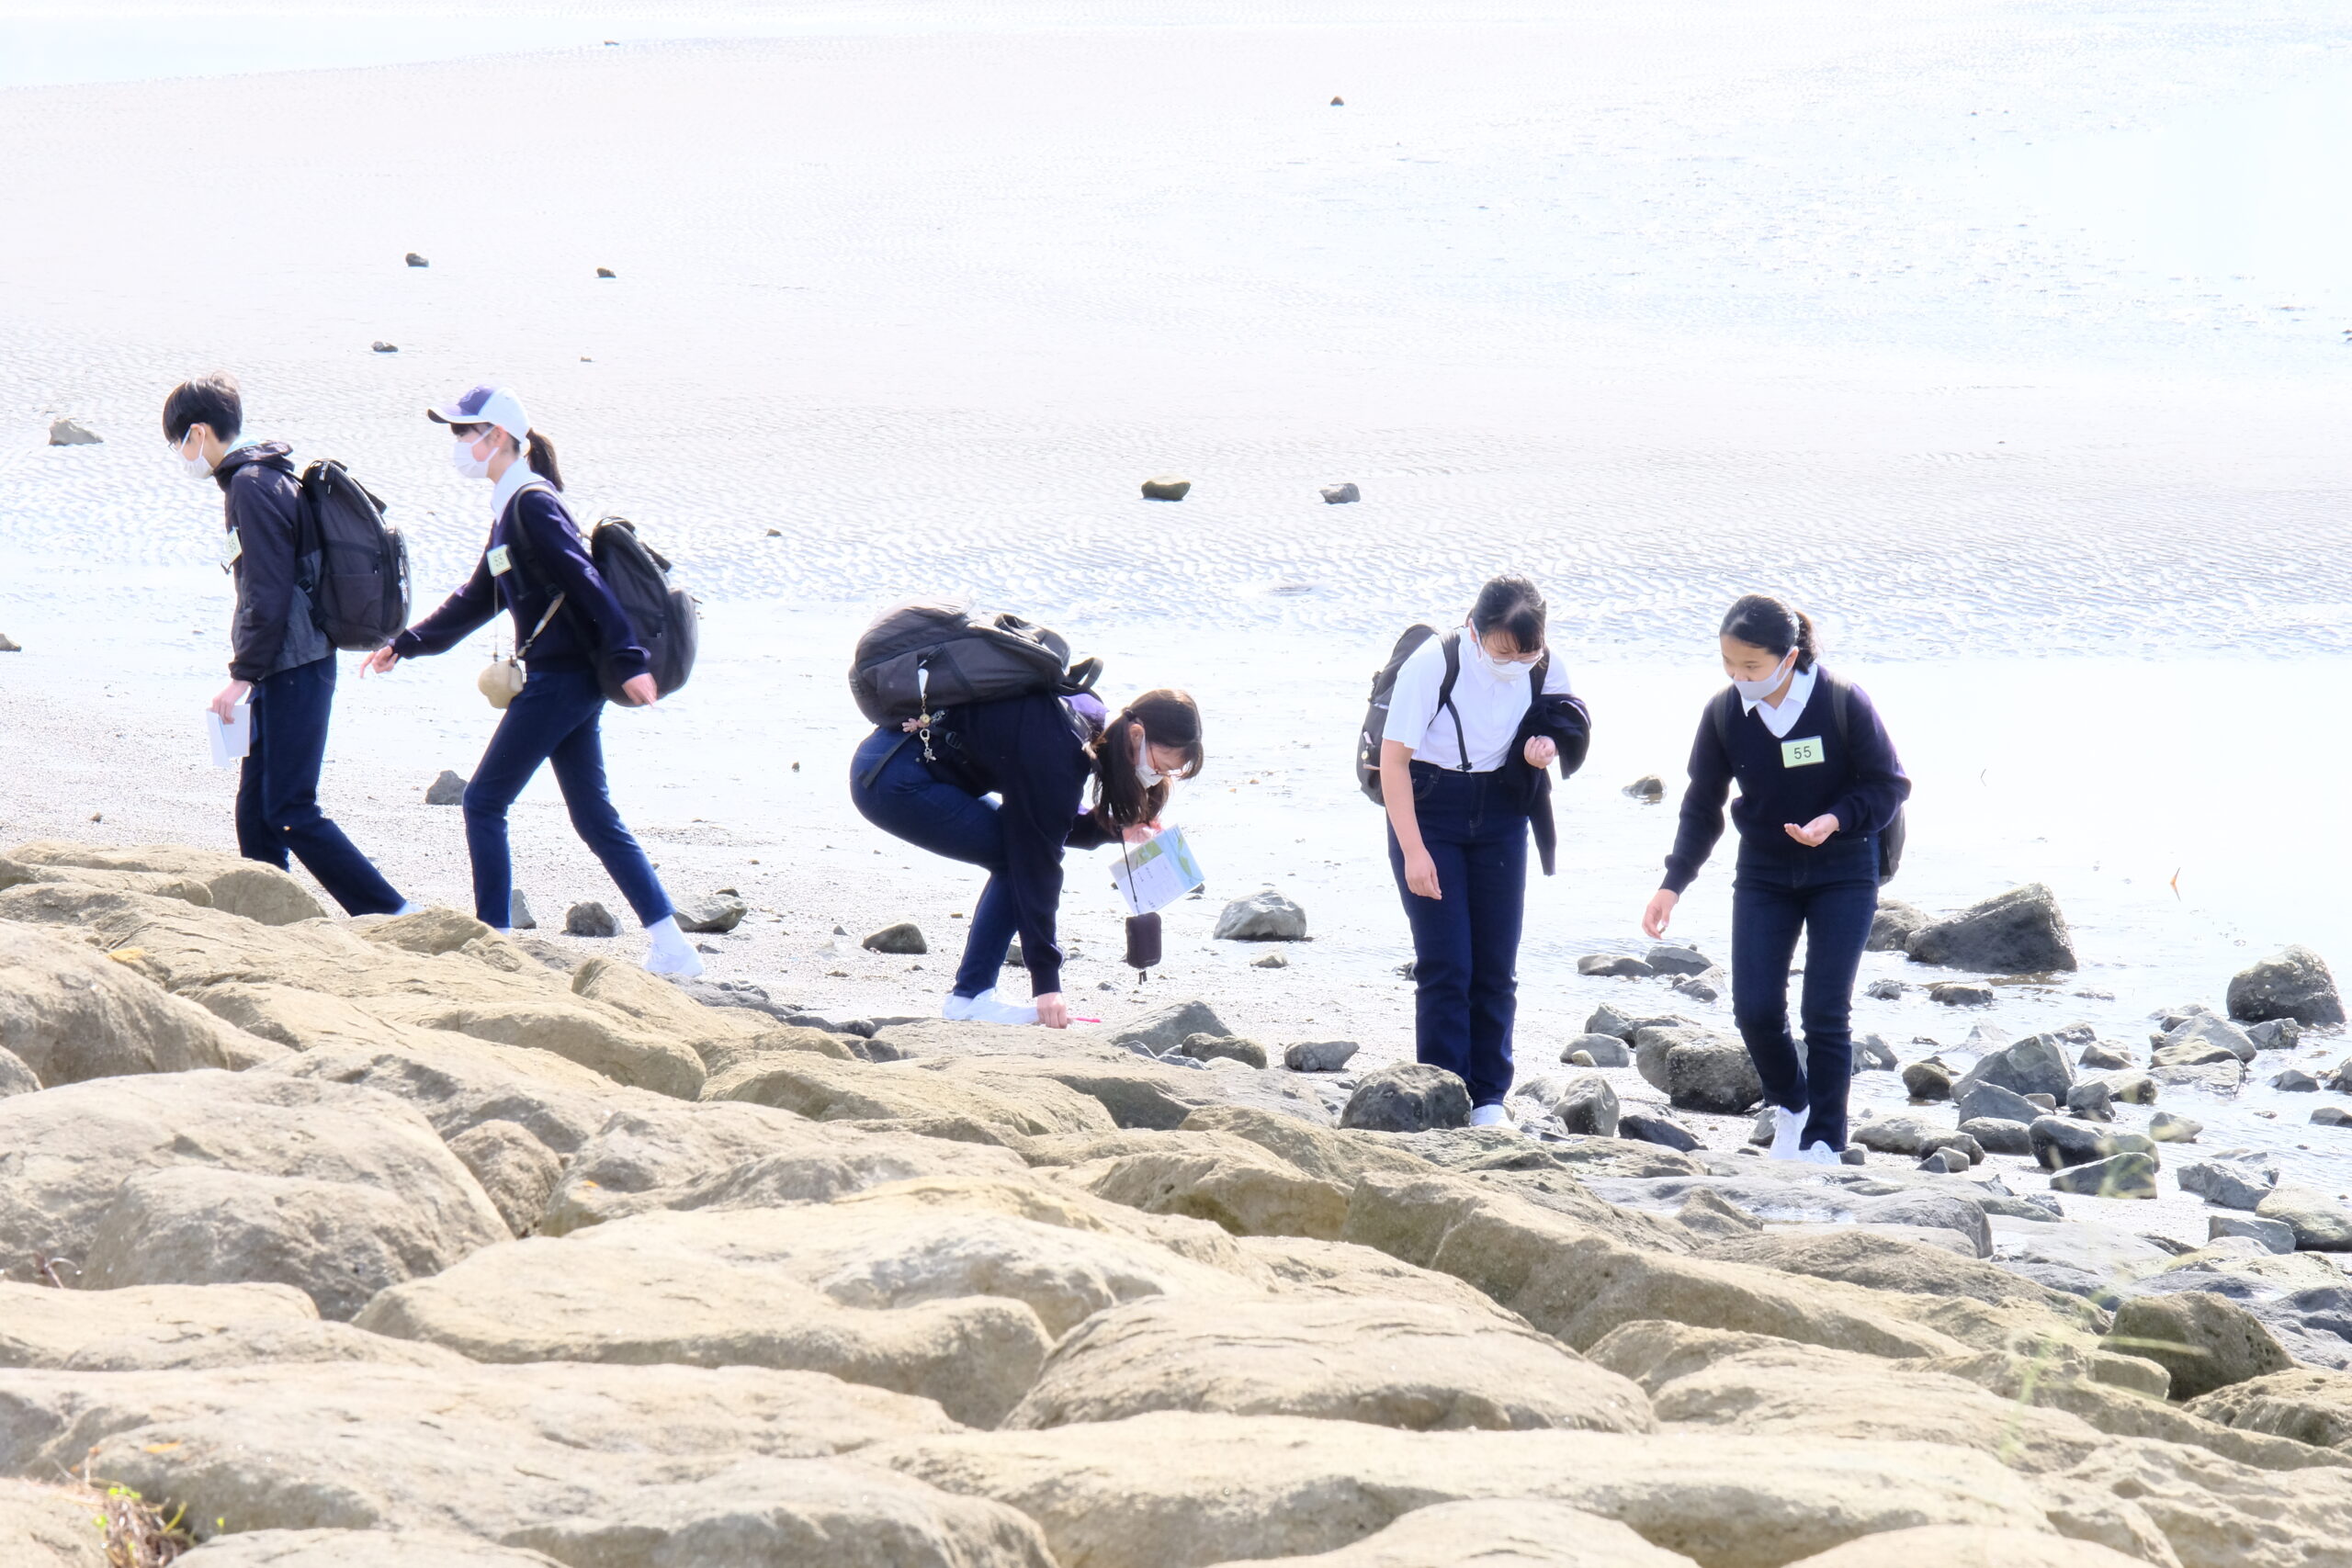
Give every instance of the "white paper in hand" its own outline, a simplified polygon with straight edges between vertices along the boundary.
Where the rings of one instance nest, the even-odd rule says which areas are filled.
[[[203,723],[210,746],[212,764],[217,767],[226,768],[237,765],[249,753],[251,736],[251,708],[241,705],[233,710],[234,717],[225,725],[209,707],[203,713]]]
[[[1170,827],[1141,843],[1125,846],[1123,857],[1112,866],[1114,884],[1135,916],[1151,913],[1173,903],[1204,884],[1204,876],[1180,829]]]

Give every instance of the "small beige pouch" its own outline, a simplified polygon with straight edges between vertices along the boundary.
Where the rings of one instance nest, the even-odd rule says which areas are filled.
[[[564,595],[559,594],[537,625],[532,633],[512,656],[494,659],[478,676],[477,687],[494,709],[503,710],[519,695],[526,683],[527,674],[521,662],[564,602]]]

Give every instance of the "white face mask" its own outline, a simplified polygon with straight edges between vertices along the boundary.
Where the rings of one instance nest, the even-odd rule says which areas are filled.
[[[1139,782],[1148,789],[1156,787],[1166,780],[1167,776],[1152,766],[1148,739],[1138,731],[1135,770]]]
[[[202,479],[210,478],[214,467],[205,459],[199,446],[193,456],[189,456],[188,444],[193,438],[193,432],[185,438],[175,455],[175,460],[187,475],[192,479]]]
[[[1772,674],[1761,681],[1744,681],[1734,679],[1732,683],[1742,699],[1748,703],[1760,703],[1777,690],[1789,674],[1797,652],[1792,648]]]
[[[454,444],[451,456],[453,466],[459,474],[468,479],[481,479],[489,478],[489,458],[473,457],[474,441],[460,439]]]
[[[1465,639],[1476,651],[1476,661],[1490,678],[1499,682],[1526,679],[1536,660],[1522,662],[1498,658],[1487,649],[1483,642],[1473,628]]]

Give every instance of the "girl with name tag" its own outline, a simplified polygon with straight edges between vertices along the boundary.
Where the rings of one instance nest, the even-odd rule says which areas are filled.
[[[1772,597],[1750,594],[1736,601],[1720,626],[1719,650],[1733,685],[1712,700],[1700,723],[1689,763],[1689,781],[1663,884],[1644,910],[1642,928],[1654,941],[1664,935],[1677,904],[1722,835],[1730,784],[1740,784],[1729,813],[1740,838],[1733,895],[1732,993],[1735,1018],[1775,1116],[1771,1157],[1836,1165],[1845,1145],[1851,1056],[1851,990],[1876,909],[1882,876],[1882,836],[1894,827],[1911,788],[1881,717],[1864,693],[1818,665],[1815,633],[1809,618]],[[1807,941],[1802,1007],[1806,1050],[1801,1061],[1791,1032],[1786,992],[1799,931]]]
[[[630,673],[624,688],[633,705],[652,705],[658,689],[626,610],[598,572],[560,494],[563,484],[551,441],[535,429],[514,392],[484,385],[426,414],[456,437],[451,458],[460,475],[492,482],[492,526],[482,555],[469,581],[436,610],[368,659],[363,671],[386,673],[401,660],[445,652],[506,608],[514,621],[516,659],[492,665],[480,682],[485,695],[504,711],[462,799],[478,919],[502,931],[512,924],[512,871],[506,811],[544,762],[551,764],[575,829],[605,867],[652,940],[646,967],[654,973],[689,976],[702,973],[702,962],[676,923],[671,902],[646,855],[609,801],[599,724],[605,702],[596,671],[600,649]]]
[[[1113,716],[1091,692],[1064,697],[1044,692],[945,709],[922,744],[911,739],[920,721],[876,728],[859,747],[852,765],[852,800],[863,816],[888,833],[944,857],[984,867],[990,875],[972,910],[963,957],[942,1015],[949,1020],[1068,1027],[1057,925],[1065,850],[1148,840],[1156,832],[1174,780],[1196,776],[1204,763],[1200,713],[1183,692],[1159,689],[1139,696]],[[1033,996],[1028,1004],[1001,1000],[994,993],[1012,940],[1018,934]],[[1094,805],[1080,810],[1090,778]]]
[[[1389,858],[1414,941],[1417,1060],[1459,1075],[1470,1091],[1473,1125],[1502,1124],[1511,1080],[1517,956],[1524,916],[1527,844],[1533,826],[1547,875],[1554,870],[1548,767],[1558,761],[1565,777],[1581,764],[1589,743],[1589,716],[1545,646],[1546,605],[1532,582],[1506,575],[1486,583],[1461,628],[1428,637],[1396,667],[1380,751],[1381,799],[1387,812]]]

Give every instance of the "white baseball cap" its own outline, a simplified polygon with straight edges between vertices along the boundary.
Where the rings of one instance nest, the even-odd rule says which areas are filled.
[[[481,385],[471,389],[447,404],[427,408],[428,419],[447,424],[492,424],[509,433],[519,442],[528,438],[532,428],[530,420],[517,394],[508,388]]]

